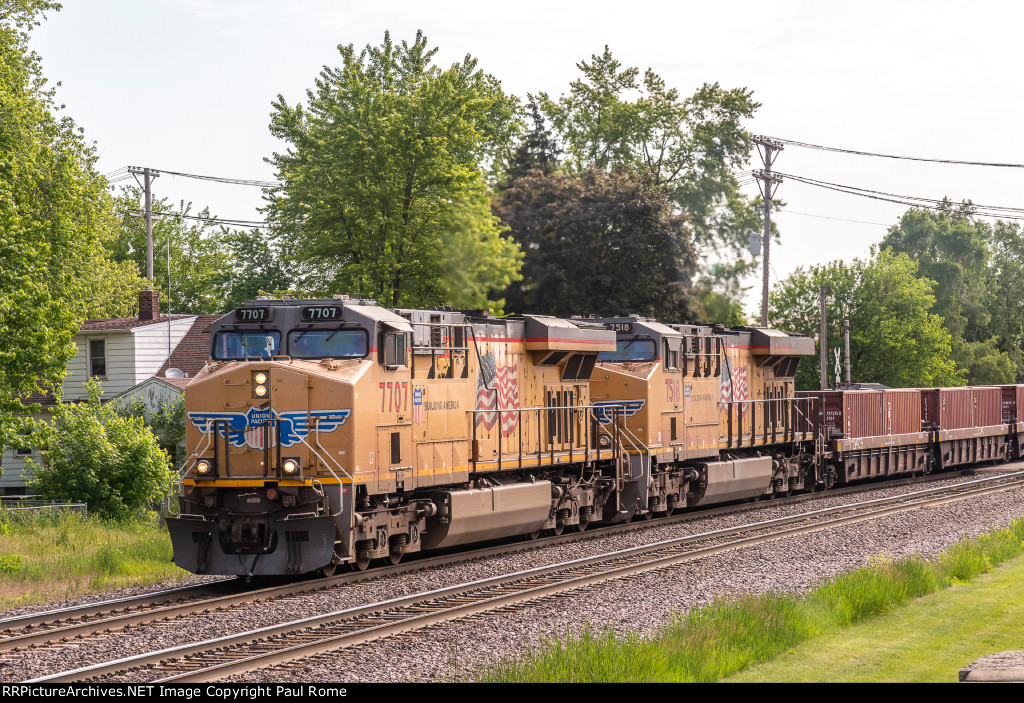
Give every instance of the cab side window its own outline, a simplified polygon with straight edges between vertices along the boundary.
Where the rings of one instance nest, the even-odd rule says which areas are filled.
[[[677,370],[681,368],[680,362],[681,360],[681,339],[668,338],[663,340],[663,352],[664,368],[667,370]]]
[[[408,345],[407,334],[403,333],[392,333],[390,332],[383,335],[383,365],[387,368],[391,368],[403,366],[407,366],[407,349]]]

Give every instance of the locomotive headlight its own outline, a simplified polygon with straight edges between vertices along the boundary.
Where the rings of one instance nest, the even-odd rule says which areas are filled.
[[[253,387],[253,396],[257,398],[266,398],[269,393],[269,387],[268,383],[269,377],[267,371],[256,371],[252,373]]]
[[[208,460],[202,459],[197,462],[195,469],[196,469],[196,473],[202,476],[210,475],[212,468],[212,463]]]
[[[285,474],[292,475],[296,473],[299,469],[299,462],[295,459],[288,458],[284,460],[282,464],[282,469]]]

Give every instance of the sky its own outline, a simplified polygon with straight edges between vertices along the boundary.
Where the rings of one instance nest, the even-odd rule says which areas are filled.
[[[445,0],[365,3],[317,0],[67,0],[33,33],[32,46],[42,57],[45,76],[60,83],[56,98],[97,147],[102,174],[129,166],[244,179],[273,180],[273,169],[263,159],[286,147],[267,130],[272,102],[281,94],[289,104],[303,101],[323,66],[340,66],[338,44],[379,45],[388,30],[394,40],[412,40],[419,29],[438,50],[434,62],[445,67],[470,54],[511,93],[524,100],[528,91],[561,95],[580,74],[575,64],[608,47],[623,65],[651,68],[685,96],[707,83],[749,88],[761,106],[746,126],[754,134],[854,150],[932,158],[1023,164],[1024,144],[1014,139],[1024,104],[1019,75],[1023,10],[1004,2],[747,2],[544,2],[488,3]],[[1023,206],[1024,169],[919,163],[790,147],[778,154],[774,171],[891,193],[1001,206]],[[775,193],[787,206],[773,217],[782,241],[771,248],[772,286],[799,267],[867,256],[907,207],[833,192],[785,179]],[[203,182],[164,174],[153,183],[155,196],[188,201],[223,218],[261,221],[259,188]],[[760,278],[751,279],[744,309],[756,314],[760,303]],[[750,169],[762,167],[755,152]],[[756,183],[744,189],[756,196]]]

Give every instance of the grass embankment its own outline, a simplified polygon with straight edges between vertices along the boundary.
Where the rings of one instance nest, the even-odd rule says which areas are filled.
[[[188,575],[171,562],[172,550],[168,534],[155,515],[130,522],[113,523],[65,510],[45,509],[40,511],[0,510],[0,609],[45,602],[133,585],[140,585],[177,579]]]
[[[770,594],[744,597],[732,602],[721,601],[677,617],[651,638],[585,629],[580,635],[554,639],[533,655],[501,665],[486,675],[484,680],[510,682],[711,682],[748,669],[738,680],[765,681],[792,680],[830,680],[955,681],[958,669],[977,657],[1005,649],[1024,649],[1024,599],[1017,596],[1024,571],[1024,559],[1016,559],[1009,570],[969,585],[965,585],[1000,564],[1024,553],[1024,519],[1017,519],[1008,528],[958,543],[934,560],[875,558],[870,566],[822,583],[805,596]],[[910,602],[910,608],[891,611]]]

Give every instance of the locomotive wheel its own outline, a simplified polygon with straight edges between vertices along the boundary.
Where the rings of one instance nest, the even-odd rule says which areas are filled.
[[[334,575],[337,569],[337,564],[333,563],[326,566],[322,567],[318,570],[319,574],[324,577],[330,577]]]
[[[368,569],[371,563],[371,559],[368,553],[360,553],[355,560],[350,563],[354,571],[364,571]]]
[[[397,566],[401,561],[404,553],[399,552],[391,551],[387,558],[388,563],[393,566]]]
[[[564,528],[564,524],[558,522],[555,527],[550,530],[550,533],[554,536],[559,536],[563,534]]]
[[[527,534],[528,539],[532,540],[536,540],[540,538],[541,534],[541,530],[539,529]]]
[[[673,505],[669,505],[664,512],[664,517],[668,517],[672,515],[675,511],[675,507]]]

